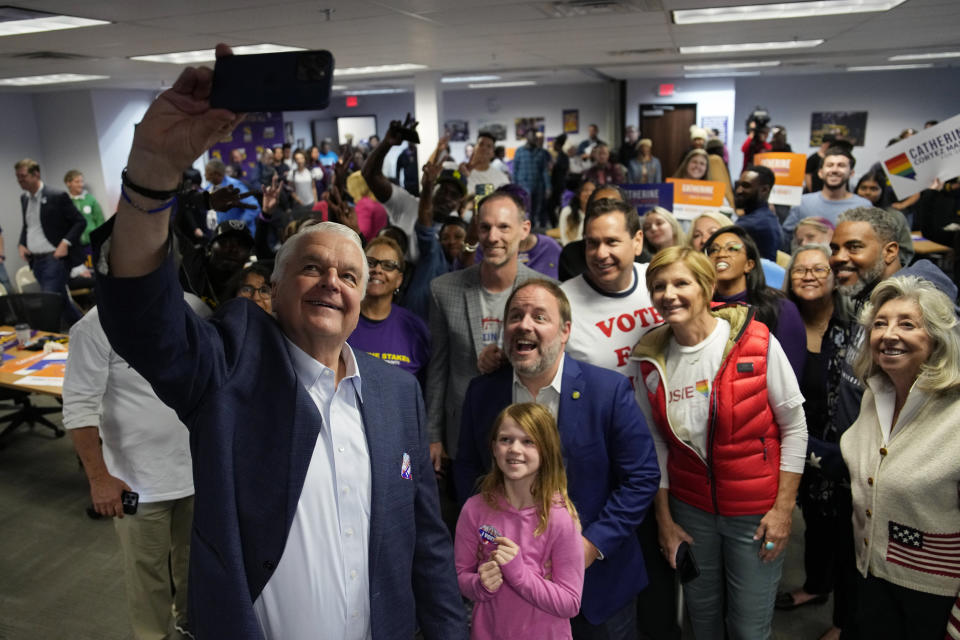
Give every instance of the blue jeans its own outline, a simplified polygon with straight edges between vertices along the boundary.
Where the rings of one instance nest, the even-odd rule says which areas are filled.
[[[69,295],[67,287],[69,272],[66,259],[60,259],[54,258],[52,253],[32,255],[29,260],[31,269],[42,291],[60,294],[64,301],[64,308],[62,314],[62,321],[67,328],[82,317]]]
[[[684,595],[694,634],[697,640],[724,640],[724,585],[726,585],[727,605],[726,629],[730,640],[765,640],[770,638],[776,591],[780,581],[784,556],[783,552],[771,563],[764,563],[759,556],[762,541],[754,541],[753,536],[763,515],[743,516],[722,516],[711,514],[691,506],[670,496],[670,506],[674,521],[693,538],[692,550],[702,574],[684,585]]]

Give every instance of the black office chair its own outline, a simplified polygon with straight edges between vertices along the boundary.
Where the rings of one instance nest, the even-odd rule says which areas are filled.
[[[13,326],[19,323],[28,323],[32,329],[54,332],[59,331],[63,306],[63,297],[57,294],[48,292],[13,294],[0,296],[0,324]],[[0,410],[8,410],[12,412],[0,417],[0,423],[7,425],[0,434],[0,442],[22,424],[40,424],[53,430],[55,437],[61,437],[66,433],[63,429],[43,416],[52,413],[59,413],[62,409],[55,407],[36,407],[30,400],[30,392],[4,388],[0,388],[0,401],[11,400],[11,404],[0,405]]]

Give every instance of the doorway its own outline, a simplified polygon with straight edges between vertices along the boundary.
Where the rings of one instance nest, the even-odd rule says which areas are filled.
[[[686,152],[691,147],[690,126],[696,123],[697,104],[641,104],[639,108],[639,118],[640,138],[651,138],[653,155],[660,160],[664,178],[671,177],[679,166]]]

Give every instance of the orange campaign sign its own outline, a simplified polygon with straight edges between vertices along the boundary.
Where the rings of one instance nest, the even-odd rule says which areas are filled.
[[[718,212],[723,205],[725,190],[723,182],[671,178],[667,178],[667,183],[672,183],[674,187],[673,207],[673,213],[678,219],[691,221],[704,212]]]
[[[767,167],[772,170],[775,176],[775,184],[769,195],[769,204],[795,206],[800,205],[805,175],[806,155],[798,153],[769,152],[755,155],[754,160],[755,164]]]

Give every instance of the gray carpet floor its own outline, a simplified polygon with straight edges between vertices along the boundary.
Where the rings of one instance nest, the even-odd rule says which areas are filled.
[[[84,513],[89,501],[88,486],[73,451],[69,436],[55,440],[49,430],[39,426],[32,430],[22,428],[0,445],[0,621],[0,640],[127,640],[133,638],[126,615],[120,553],[111,521],[93,521]],[[830,625],[831,603],[775,614],[774,640],[816,640]],[[802,519],[797,510],[792,541],[785,564],[783,584],[786,589],[802,585],[801,543]],[[694,636],[685,628],[684,639]],[[53,404],[42,399],[38,404]]]

